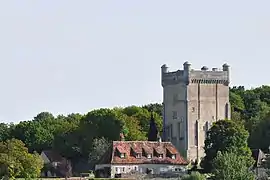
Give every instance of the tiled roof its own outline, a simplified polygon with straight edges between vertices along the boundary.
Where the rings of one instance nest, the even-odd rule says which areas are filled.
[[[263,159],[266,157],[264,153],[259,149],[253,149],[252,152],[252,156],[254,159],[255,160],[254,167],[260,167],[261,164]]]
[[[63,157],[59,154],[51,150],[44,150],[43,152],[47,157],[50,161],[51,162],[59,162],[63,160]]]
[[[112,145],[108,152],[106,154],[106,158],[104,157],[100,163],[105,164],[109,163],[112,164],[168,164],[183,165],[187,165],[188,163],[180,154],[171,142],[163,142],[141,141],[113,141]],[[141,157],[137,158],[135,153],[142,153]],[[119,153],[124,154],[125,154],[125,158],[121,158]],[[152,156],[153,157],[149,158],[146,157],[149,152]],[[163,158],[159,158],[159,154],[162,154]],[[172,158],[171,155],[175,155],[175,158]]]

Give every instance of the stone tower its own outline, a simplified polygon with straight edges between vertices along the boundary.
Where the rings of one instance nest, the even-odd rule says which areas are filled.
[[[224,64],[221,71],[214,67],[210,71],[205,65],[199,70],[195,70],[191,69],[191,64],[186,61],[183,65],[183,70],[178,70],[170,73],[167,66],[163,65],[161,68],[161,80],[163,88],[163,141],[171,141],[187,159],[193,161],[198,160],[199,162],[203,156],[204,158],[204,142],[206,135],[206,133],[210,128],[213,122],[224,119],[230,119],[229,89],[230,75],[230,70],[228,65]]]

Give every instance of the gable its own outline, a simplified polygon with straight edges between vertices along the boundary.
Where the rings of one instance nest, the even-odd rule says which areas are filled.
[[[44,164],[49,164],[50,162],[49,158],[48,158],[44,152],[42,152],[41,155],[42,161],[43,159]]]
[[[44,150],[46,151],[42,151],[43,156],[46,156],[46,158],[44,157],[45,160],[47,160],[48,158],[49,162],[61,162],[64,158],[59,154],[51,150]]]

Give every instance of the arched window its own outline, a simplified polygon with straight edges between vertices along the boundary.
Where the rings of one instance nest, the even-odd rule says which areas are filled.
[[[205,138],[207,137],[207,133],[210,128],[209,122],[207,121],[204,126]]]
[[[225,105],[225,119],[229,119],[229,104],[227,102]]]
[[[198,121],[195,122],[194,132],[195,131],[194,133],[195,137],[194,135],[194,140],[195,146],[198,146]]]

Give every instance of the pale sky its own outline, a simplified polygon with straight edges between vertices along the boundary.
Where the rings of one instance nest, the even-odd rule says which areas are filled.
[[[270,49],[270,0],[229,0],[223,1],[211,0],[182,0],[168,1],[160,0],[75,0],[6,0],[0,2],[0,77],[1,82],[0,105],[0,122],[17,122],[23,120],[30,120],[40,112],[49,111],[56,115],[76,112],[85,113],[95,108],[134,105],[140,105],[162,101],[162,88],[160,84],[160,66],[165,63],[173,70],[182,69],[182,64],[187,60],[191,63],[193,68],[200,68],[204,65],[210,67],[220,67],[225,62],[231,65],[232,85],[244,85],[248,87],[254,87],[269,83]]]

